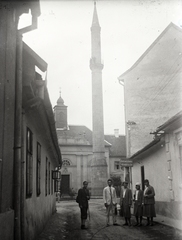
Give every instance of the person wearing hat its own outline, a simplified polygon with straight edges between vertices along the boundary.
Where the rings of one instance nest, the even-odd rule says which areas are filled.
[[[106,226],[109,226],[109,218],[110,214],[112,215],[113,225],[117,225],[116,220],[115,210],[117,203],[116,191],[114,187],[112,187],[112,179],[108,179],[107,184],[108,182],[108,186],[103,189],[103,196],[104,204],[106,208],[106,214],[107,212],[106,219]]]
[[[129,225],[127,226],[131,226],[131,210],[130,210],[132,203],[132,193],[130,189],[128,187],[128,182],[125,181],[123,184],[124,188],[125,189],[121,190],[120,201],[120,206],[122,214],[120,215],[123,216],[125,219],[125,224],[124,222],[123,226]]]
[[[87,189],[88,185],[88,183],[89,182],[85,181],[83,183],[83,188],[80,188],[78,192],[78,195],[76,201],[79,205],[81,214],[81,229],[86,229],[85,224],[87,218],[87,214],[89,205],[88,206],[88,201],[90,198],[89,190]]]
[[[143,196],[143,192],[140,188],[140,184],[141,183],[137,182],[135,188],[136,186],[136,189],[134,195],[134,200],[133,198],[134,204],[134,215],[136,219],[136,224],[133,226],[142,226],[142,206]],[[140,223],[139,221],[140,218]]]
[[[153,217],[156,217],[155,208],[155,192],[153,187],[149,184],[149,180],[147,179],[145,179],[144,182],[145,186],[143,200],[143,216],[147,217],[147,222],[146,226],[153,226]]]

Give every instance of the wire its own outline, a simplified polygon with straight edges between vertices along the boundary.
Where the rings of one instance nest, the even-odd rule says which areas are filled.
[[[148,106],[151,105],[151,104],[167,86],[171,83],[172,83],[173,78],[175,77],[181,67],[180,64],[177,64],[177,66],[174,73],[173,73],[172,77],[170,77],[168,81],[162,86],[161,87],[155,94],[151,100],[149,101],[151,102],[145,102],[140,108],[141,111],[136,112],[135,114],[137,115],[141,115]],[[167,74],[165,74],[165,75],[161,81],[162,85],[164,82],[165,80],[166,82],[166,77],[174,65],[175,65],[177,61],[180,57],[180,54],[176,59],[173,64],[169,69],[167,73]]]

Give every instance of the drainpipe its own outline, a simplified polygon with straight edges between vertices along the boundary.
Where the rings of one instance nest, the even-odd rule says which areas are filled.
[[[16,64],[16,74],[15,95],[15,128],[14,149],[14,199],[15,220],[15,238],[16,240],[21,239],[21,233],[20,214],[21,208],[20,204],[21,198],[20,200],[21,192],[21,160],[22,162],[21,155],[22,146],[21,138],[21,134],[22,128],[21,130],[22,110],[22,35],[20,35],[17,31],[17,43]]]
[[[21,29],[19,29],[19,33],[22,34],[29,32],[33,30],[37,29],[38,17],[36,15],[32,15],[32,24],[31,25]]]
[[[37,16],[32,16],[32,23],[31,25],[21,29],[17,32],[16,66],[16,72],[15,95],[15,126],[14,149],[14,209],[15,213],[14,230],[14,239],[16,240],[20,240],[24,238],[21,233],[22,230],[23,232],[22,226],[24,226],[24,219],[21,218],[21,216],[24,216],[24,207],[23,209],[22,204],[24,201],[24,194],[22,194],[22,189],[25,187],[21,185],[21,184],[23,180],[23,168],[24,162],[22,158],[22,57],[23,49],[22,34],[26,33],[33,30],[37,28]]]

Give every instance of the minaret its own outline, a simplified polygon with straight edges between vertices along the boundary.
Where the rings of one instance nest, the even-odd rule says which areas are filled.
[[[100,32],[101,30],[98,19],[96,7],[96,3],[94,1],[94,8],[93,19],[91,29],[91,47],[92,45],[90,64],[90,68],[92,72],[92,110],[93,132],[93,157],[91,167],[91,192],[92,196],[101,196],[103,192],[103,188],[104,188],[107,182],[107,165],[105,156],[104,133],[103,109],[103,105],[102,82],[102,73],[103,65],[101,62],[101,51]]]
[[[68,125],[67,124],[67,106],[64,105],[64,101],[61,96],[61,89],[59,93],[60,95],[57,101],[57,105],[54,108],[54,113],[56,125],[56,129],[59,130],[66,130]]]

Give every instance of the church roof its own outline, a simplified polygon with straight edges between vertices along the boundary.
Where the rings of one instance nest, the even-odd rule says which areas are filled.
[[[122,157],[122,156],[126,157],[126,139],[125,135],[119,135],[119,137],[115,137],[115,135],[105,135],[105,140],[109,142],[109,143],[113,145],[110,148],[109,152],[111,157]]]
[[[64,101],[61,96],[60,96],[57,101],[57,104],[60,105],[64,105]]]
[[[64,101],[61,95],[61,89],[59,92],[59,97],[57,101],[57,105],[62,106],[64,106]]]
[[[61,138],[68,138],[81,139],[85,140],[83,145],[92,145],[92,131],[90,129],[83,125],[69,125],[69,130],[57,130],[58,139]],[[110,146],[111,144],[105,138],[105,146]],[[83,141],[82,142],[83,144]]]

